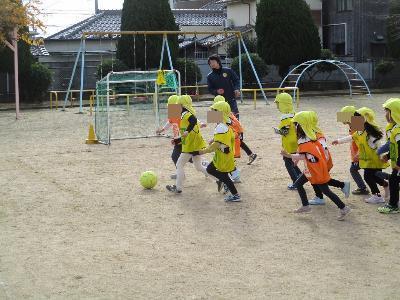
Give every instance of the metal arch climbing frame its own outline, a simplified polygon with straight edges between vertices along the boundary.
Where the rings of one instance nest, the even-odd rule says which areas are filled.
[[[297,66],[290,71],[282,81],[279,88],[286,87],[298,87],[298,83],[305,72],[310,68],[318,64],[323,63],[327,63],[331,64],[335,66],[344,74],[346,79],[349,86],[349,94],[352,98],[354,90],[360,93],[365,94],[369,97],[372,96],[369,88],[367,84],[364,79],[358,71],[347,63],[335,60],[311,60],[303,63]],[[294,86],[289,84],[294,83]],[[296,92],[294,90],[294,97]]]

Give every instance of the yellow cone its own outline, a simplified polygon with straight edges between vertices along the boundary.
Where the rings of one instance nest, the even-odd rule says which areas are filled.
[[[95,134],[93,125],[90,122],[89,129],[88,139],[86,139],[86,144],[97,144],[98,142],[98,141]]]

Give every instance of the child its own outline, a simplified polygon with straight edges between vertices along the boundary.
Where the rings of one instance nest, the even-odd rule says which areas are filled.
[[[156,134],[160,134],[172,127],[173,136],[173,140],[175,140],[179,138],[179,130],[180,118],[168,118],[168,119],[166,123],[163,127],[156,130]],[[180,143],[174,143],[174,147],[171,156],[171,158],[174,163],[175,167],[176,167],[177,162],[180,155],[182,151],[182,144]],[[174,104],[178,104],[179,98],[179,96],[175,95],[173,95],[168,98],[168,100],[167,104],[170,105]],[[176,179],[177,175],[176,174],[172,175],[171,174],[171,179]],[[192,160],[189,161],[192,162]]]
[[[328,168],[329,172],[333,167],[333,162],[332,157],[328,148],[328,144],[326,139],[322,131],[318,125],[318,117],[316,111],[309,111],[309,115],[311,119],[313,131],[316,133],[317,139],[322,147],[321,150],[325,155],[327,162]],[[345,194],[345,198],[348,198],[350,194],[350,182],[344,182],[331,178],[327,185],[342,189],[340,190]],[[323,193],[317,189],[313,188],[316,194],[315,198],[308,202],[312,205],[324,205],[325,203],[323,197]]]
[[[178,104],[182,104],[182,111],[180,123],[180,132],[181,138],[175,139],[175,144],[181,142],[182,144],[182,152],[179,157],[176,165],[177,171],[176,185],[166,185],[167,190],[178,194],[182,192],[183,181],[185,176],[184,169],[185,164],[192,158],[195,168],[206,175],[208,174],[205,168],[202,164],[201,158],[198,154],[198,151],[205,148],[206,144],[201,134],[198,121],[195,115],[195,111],[192,106],[192,98],[188,95],[179,96]]]
[[[400,172],[400,157],[399,153],[400,145],[400,99],[390,99],[391,101],[388,100],[383,106],[385,108],[386,116],[388,123],[393,125],[390,131],[390,155],[386,158],[390,158],[392,170],[389,181],[390,194],[390,198],[389,203],[382,207],[378,207],[378,212],[386,214],[399,213],[399,194]]]
[[[241,124],[232,111],[229,117],[230,119],[230,127],[232,128],[235,135],[235,152],[234,156],[235,158],[239,158],[241,157],[240,152],[240,148],[241,148],[245,151],[248,156],[249,160],[247,164],[251,165],[257,157],[257,154],[253,153],[251,150],[243,140],[243,134],[244,130]],[[226,102],[225,98],[223,96],[219,95],[214,98],[214,103],[219,102]]]
[[[282,147],[284,151],[290,154],[296,153],[298,147],[297,142],[296,130],[292,120],[294,116],[295,112],[293,106],[293,101],[291,95],[287,93],[281,93],[276,96],[275,101],[278,109],[281,113],[281,120],[278,128],[274,128],[275,132],[276,133],[282,136]],[[288,185],[288,190],[295,190],[294,184],[297,179],[301,174],[300,169],[293,163],[292,159],[287,157],[283,156],[284,163],[288,173],[292,181],[292,183]]]
[[[383,135],[378,125],[375,120],[375,114],[373,110],[366,107],[362,107],[355,112],[354,116],[363,116],[365,120],[364,125],[364,131],[357,131],[347,138],[341,139],[341,143],[349,142],[354,140],[359,150],[359,165],[361,169],[364,169],[364,180],[370,188],[372,196],[364,200],[368,203],[384,203],[385,201],[381,195],[377,185],[378,184],[384,187],[385,191],[385,198],[389,197],[389,187],[388,182],[383,179],[379,174],[382,170],[388,166],[388,164],[382,161],[377,153],[379,146],[379,142]]]
[[[223,116],[223,122],[217,124],[215,128],[213,141],[208,148],[199,151],[200,155],[211,152],[215,152],[213,160],[207,167],[207,172],[219,180],[217,183],[219,188],[223,183],[227,186],[231,194],[225,197],[225,201],[230,202],[237,202],[241,201],[241,197],[229,176],[229,173],[235,169],[234,150],[234,131],[227,125],[231,111],[229,104],[221,101],[213,104],[210,108],[216,111],[222,112]]]
[[[350,151],[352,160],[350,168],[350,173],[358,188],[352,191],[352,194],[357,195],[368,195],[369,191],[367,188],[365,183],[362,177],[359,173],[360,168],[359,165],[359,159],[358,148],[354,140],[352,140],[350,146]],[[343,113],[348,113],[349,115],[354,116],[356,109],[354,106],[345,106],[339,111]],[[355,132],[351,130],[351,122],[344,122],[344,124],[349,126],[349,134],[351,135]],[[337,145],[342,143],[342,139],[337,139],[332,142],[332,145]]]
[[[296,154],[290,154],[282,150],[281,154],[295,161],[303,161],[305,164],[304,176],[301,176],[298,181],[297,188],[303,206],[296,210],[295,213],[303,213],[311,211],[307,197],[307,195],[303,185],[308,181],[317,187],[337,205],[340,210],[338,220],[344,220],[345,216],[350,212],[350,208],[345,205],[336,194],[333,193],[329,188],[328,183],[331,178],[329,174],[327,160],[320,144],[317,140],[317,136],[313,129],[312,118],[309,112],[299,112],[294,116],[293,121],[296,127],[296,131],[298,140],[298,149]]]

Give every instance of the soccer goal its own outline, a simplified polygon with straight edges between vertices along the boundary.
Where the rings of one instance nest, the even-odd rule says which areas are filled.
[[[101,143],[110,144],[111,140],[153,137],[157,128],[168,118],[167,101],[168,97],[174,94],[180,95],[181,79],[178,70],[163,70],[161,71],[141,71],[111,72],[96,83],[96,91],[95,128],[97,138]]]

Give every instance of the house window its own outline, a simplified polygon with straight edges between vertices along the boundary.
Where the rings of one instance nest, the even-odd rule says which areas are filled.
[[[345,11],[351,11],[353,8],[353,0],[337,0],[337,10],[338,12]]]

